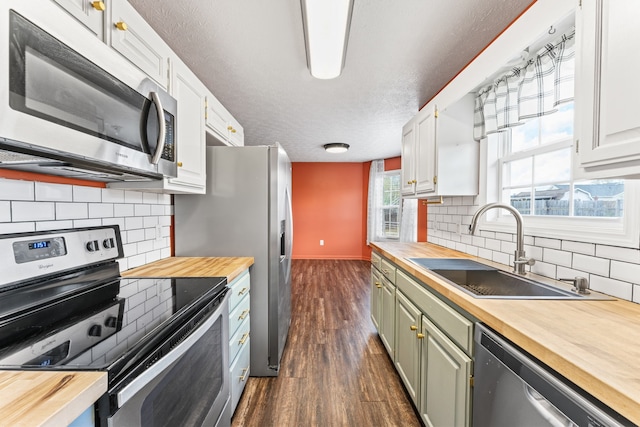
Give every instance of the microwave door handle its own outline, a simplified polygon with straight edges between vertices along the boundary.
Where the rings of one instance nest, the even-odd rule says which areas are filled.
[[[159,97],[156,92],[150,92],[151,101],[155,104],[160,128],[155,152],[151,160],[151,164],[157,165],[163,152],[165,144],[166,126],[164,118],[164,111]]]

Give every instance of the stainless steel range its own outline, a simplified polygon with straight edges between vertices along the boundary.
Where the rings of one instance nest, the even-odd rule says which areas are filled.
[[[95,370],[108,372],[108,391],[100,398],[91,414],[97,425],[123,426],[228,425],[231,421],[227,403],[229,399],[228,343],[228,308],[226,278],[175,278],[157,279],[120,277],[117,259],[124,255],[118,225],[79,229],[0,235],[0,257],[3,261],[0,271],[0,369],[41,370]]]

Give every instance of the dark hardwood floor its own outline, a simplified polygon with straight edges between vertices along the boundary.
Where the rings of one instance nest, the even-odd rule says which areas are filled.
[[[420,422],[406,394],[399,378],[370,320],[370,263],[365,261],[331,260],[294,260],[292,266],[292,318],[288,341],[284,352],[279,377],[250,377],[232,420],[232,426],[324,426],[421,426]]]

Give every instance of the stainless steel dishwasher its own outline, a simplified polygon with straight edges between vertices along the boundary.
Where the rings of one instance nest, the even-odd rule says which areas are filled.
[[[473,427],[541,427],[546,426],[561,427],[588,427],[633,426],[634,424],[603,404],[496,333],[483,325],[476,324],[475,336],[476,354],[474,369],[473,414]]]

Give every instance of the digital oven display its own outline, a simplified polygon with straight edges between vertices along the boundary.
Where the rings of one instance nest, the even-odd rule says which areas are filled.
[[[48,248],[51,246],[51,241],[47,240],[48,241],[40,241],[32,242],[28,243],[28,249],[30,250]]]

